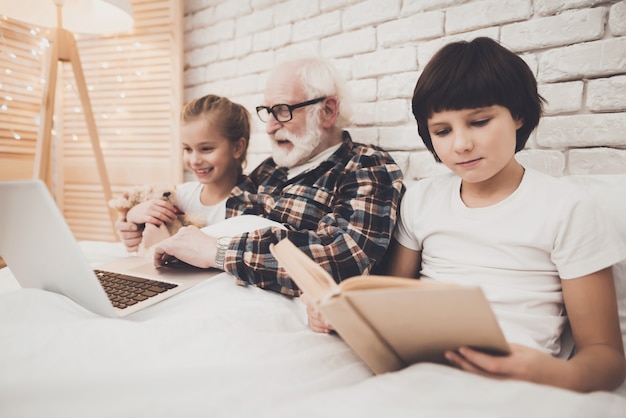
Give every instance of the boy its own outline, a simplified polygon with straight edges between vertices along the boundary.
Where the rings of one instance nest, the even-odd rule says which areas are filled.
[[[611,265],[626,257],[624,246],[611,232],[594,206],[582,191],[559,180],[522,166],[514,158],[538,123],[542,112],[542,103],[533,74],[523,60],[491,39],[479,37],[471,42],[452,43],[441,49],[426,66],[415,87],[412,105],[420,136],[437,161],[446,165],[453,173],[422,180],[409,189],[402,200],[400,219],[392,244],[387,274],[451,283],[479,285],[487,296],[512,347],[512,355],[497,357],[464,347],[445,353],[451,364],[464,370],[492,377],[520,379],[580,391],[613,390],[624,381],[626,366],[619,325]],[[570,325],[576,349],[575,355],[561,345],[562,335]]]

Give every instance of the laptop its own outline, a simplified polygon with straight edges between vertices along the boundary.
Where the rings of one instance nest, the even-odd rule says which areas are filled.
[[[122,283],[128,275],[130,281],[152,280],[158,283],[146,282],[140,285],[146,288],[140,297],[135,297],[128,303],[120,303],[116,296],[108,297],[100,280],[83,253],[44,183],[39,180],[0,181],[0,254],[21,286],[46,290],[65,295],[92,312],[107,317],[123,317],[180,293],[222,272],[215,269],[201,269],[178,262],[175,266],[155,268],[151,259],[145,257],[129,256],[95,267],[100,275],[114,273],[114,287],[124,288]],[[112,302],[113,297],[118,301]]]

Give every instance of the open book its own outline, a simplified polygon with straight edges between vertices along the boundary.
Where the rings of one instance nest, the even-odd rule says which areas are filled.
[[[494,354],[509,354],[510,349],[491,309],[481,289],[476,286],[463,286],[422,281],[414,279],[385,276],[358,276],[347,279],[337,284],[329,274],[286,238],[270,248],[271,252],[301,290],[317,304],[326,321],[330,323],[339,335],[376,374],[398,370],[414,363],[423,361],[444,362],[443,351],[468,346]]]

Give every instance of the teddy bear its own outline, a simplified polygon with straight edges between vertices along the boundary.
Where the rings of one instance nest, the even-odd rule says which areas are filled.
[[[203,218],[197,215],[184,213],[178,208],[178,204],[175,186],[148,185],[134,187],[120,196],[109,201],[108,205],[117,211],[120,219],[125,219],[128,212],[131,208],[143,202],[154,199],[160,199],[168,202],[178,209],[177,218],[172,222],[165,224],[170,236],[175,234],[182,226],[193,225],[199,228],[204,227],[206,222]]]

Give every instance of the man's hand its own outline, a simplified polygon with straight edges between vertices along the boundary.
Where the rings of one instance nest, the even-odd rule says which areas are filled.
[[[200,268],[211,268],[215,267],[215,259],[217,247],[217,238],[207,235],[194,226],[188,226],[182,228],[174,235],[157,244],[154,249],[154,264],[158,267],[163,266],[178,260]]]
[[[316,305],[305,293],[300,296],[301,301],[306,305],[309,326],[314,332],[325,333],[329,333],[333,331],[332,326],[325,321],[321,314],[317,309]]]

